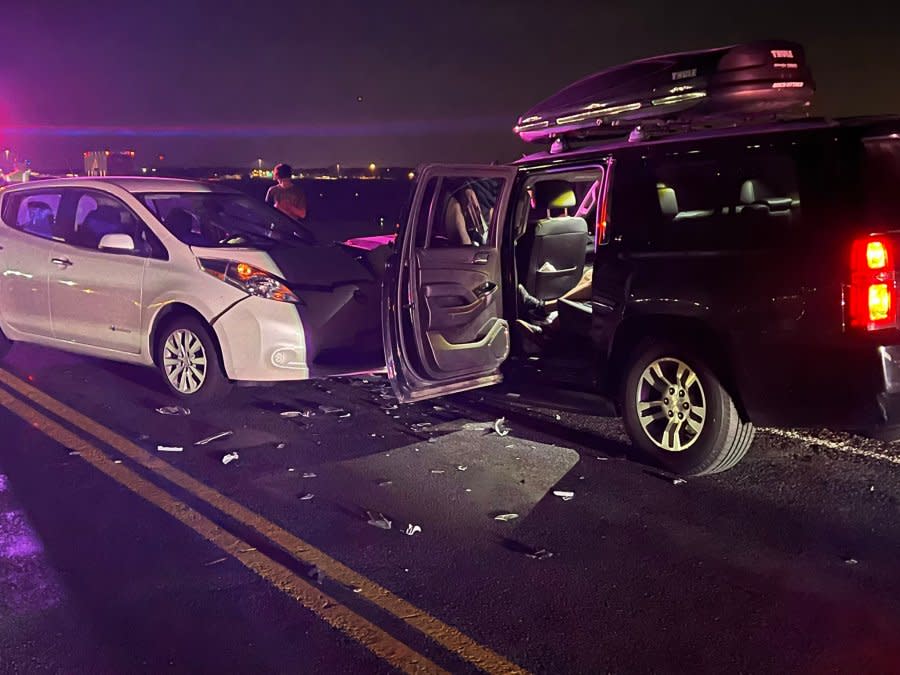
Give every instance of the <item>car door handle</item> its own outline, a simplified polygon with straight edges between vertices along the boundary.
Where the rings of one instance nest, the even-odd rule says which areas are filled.
[[[488,252],[479,252],[474,255],[472,262],[474,264],[487,264],[489,260],[490,256]]]
[[[74,264],[68,259],[66,258],[51,258],[51,262],[54,264],[65,268],[70,266]]]

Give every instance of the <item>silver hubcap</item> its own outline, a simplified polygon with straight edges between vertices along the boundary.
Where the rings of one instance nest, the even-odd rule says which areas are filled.
[[[690,448],[698,439],[704,427],[706,416],[706,404],[704,390],[695,372],[686,364],[678,359],[665,357],[651,362],[641,375],[635,396],[638,419],[647,437],[658,447],[669,452],[679,452]]]
[[[207,370],[207,357],[201,341],[194,333],[186,329],[178,329],[170,334],[164,345],[163,365],[166,376],[171,385],[182,394],[191,394],[197,392],[202,386],[205,381]]]

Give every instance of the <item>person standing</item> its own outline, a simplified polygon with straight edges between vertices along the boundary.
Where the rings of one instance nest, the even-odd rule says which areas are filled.
[[[280,211],[293,218],[300,220],[305,219],[307,215],[307,205],[306,196],[301,186],[292,182],[292,167],[285,163],[280,163],[275,167],[273,172],[276,184],[268,189],[265,199],[266,203],[271,205]]]

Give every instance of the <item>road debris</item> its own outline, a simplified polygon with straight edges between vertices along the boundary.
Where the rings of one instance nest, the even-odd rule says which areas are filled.
[[[457,468],[458,471],[466,471],[468,468],[468,466],[466,465],[458,465]]]
[[[203,439],[194,443],[195,446],[204,446],[214,441],[222,439],[233,435],[233,431],[228,430],[213,435]]]
[[[389,486],[393,484],[393,480],[385,480],[378,483],[379,488],[380,487],[384,487]]]
[[[298,417],[309,418],[316,415],[315,411],[309,410],[288,410],[280,413],[280,416],[286,418],[294,418]]]
[[[860,562],[857,559],[853,558],[848,558],[844,560],[844,563],[848,565],[856,565]]]
[[[300,498],[301,501],[308,501],[313,499],[315,494],[311,493],[307,493],[303,495]]]
[[[223,465],[227,465],[233,461],[239,459],[239,454],[236,452],[232,452],[223,456],[221,461]]]
[[[675,485],[682,485],[687,483],[686,479],[680,478],[676,478],[672,479],[672,484]]]
[[[564,501],[568,501],[574,498],[574,492],[570,491],[558,490],[553,491],[553,495],[559,497]]]
[[[174,446],[170,446],[158,445],[156,449],[160,452],[182,452],[184,447]]]
[[[521,393],[509,392],[505,395],[510,398],[521,398]]]
[[[227,560],[227,557],[223,557],[204,563],[204,566],[210,566],[218,564],[223,562]]]
[[[308,572],[307,574],[309,578],[314,578],[317,584],[321,585],[325,578],[325,573],[319,567],[314,565]]]
[[[318,474],[311,472],[305,472],[302,474],[302,478],[307,479],[312,478],[316,478]]]
[[[432,426],[432,422],[421,422],[415,423],[410,425],[410,429],[414,431],[420,431]]]
[[[505,513],[494,516],[494,520],[504,522],[508,522],[518,518],[520,514],[514,513]]]
[[[507,435],[511,432],[506,424],[506,417],[501,417],[494,422],[493,429],[498,435],[502,437]]]
[[[377,518],[371,511],[366,511],[368,518],[368,524],[384,530],[390,530],[393,522],[390,520],[383,514],[379,512]]]
[[[433,469],[429,472],[432,474],[443,474],[446,472],[443,470],[437,469]]]
[[[538,560],[542,560],[550,558],[553,556],[553,553],[543,548],[541,548],[525,554],[529,557]]]
[[[325,405],[320,405],[319,410],[325,414],[337,414],[346,413],[347,411],[342,408],[333,406]]]
[[[284,442],[280,442],[275,445],[276,449],[283,449],[285,448],[287,444]]]
[[[191,414],[190,409],[184,407],[176,406],[165,406],[165,407],[156,408],[156,412],[163,415],[167,415],[186,416]]]
[[[423,531],[420,525],[409,524],[404,532],[408,536],[412,536]]]

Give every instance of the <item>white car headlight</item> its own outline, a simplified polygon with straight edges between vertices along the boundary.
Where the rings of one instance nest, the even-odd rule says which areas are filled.
[[[267,272],[245,262],[214,259],[199,259],[200,266],[203,271],[252,295],[281,302],[300,303],[300,299],[288,288],[282,280]]]

